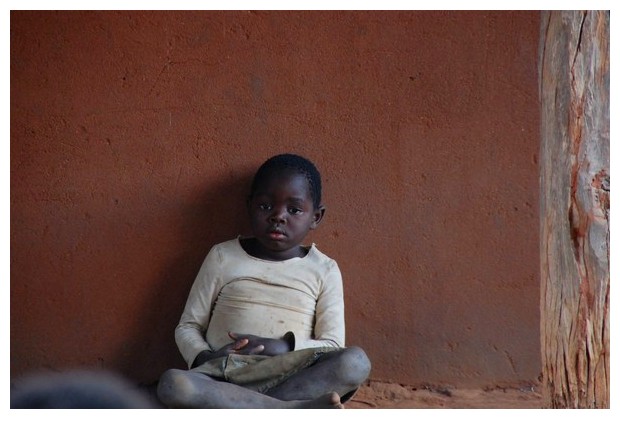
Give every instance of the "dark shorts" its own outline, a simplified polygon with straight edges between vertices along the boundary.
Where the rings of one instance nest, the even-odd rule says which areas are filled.
[[[252,355],[245,355],[231,354],[227,356],[211,360],[191,370],[221,380],[227,381],[264,394],[270,389],[278,385],[299,371],[316,363],[324,354],[340,350],[339,348],[318,348],[304,349],[290,352],[276,356]]]

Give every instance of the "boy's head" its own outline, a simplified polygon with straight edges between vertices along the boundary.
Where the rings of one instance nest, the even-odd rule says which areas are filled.
[[[252,242],[255,246],[247,249],[249,253],[262,259],[283,260],[303,255],[304,251],[300,245],[309,231],[316,228],[324,216],[325,209],[321,204],[321,177],[315,166],[308,160],[298,155],[282,154],[269,159],[256,171],[247,203],[253,233],[256,240]]]
[[[317,209],[321,206],[321,177],[319,171],[311,161],[301,156],[293,154],[280,154],[269,159],[260,166],[255,175],[251,187],[250,194],[250,198],[254,195],[259,187],[274,176],[288,173],[293,174],[298,174],[305,177],[313,204],[314,208]]]

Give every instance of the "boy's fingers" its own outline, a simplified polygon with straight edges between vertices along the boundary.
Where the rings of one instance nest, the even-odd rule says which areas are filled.
[[[249,340],[244,338],[245,339],[237,340],[235,343],[233,347],[236,350],[240,349],[246,346],[249,342]]]

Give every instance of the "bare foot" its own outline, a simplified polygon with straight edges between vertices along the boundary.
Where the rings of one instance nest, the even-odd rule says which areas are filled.
[[[294,408],[317,409],[344,409],[344,405],[340,402],[340,396],[335,392],[331,392],[320,397],[312,400],[298,401],[288,401]]]

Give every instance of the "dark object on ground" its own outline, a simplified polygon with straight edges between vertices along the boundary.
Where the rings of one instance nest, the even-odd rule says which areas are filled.
[[[154,408],[152,401],[133,385],[118,375],[109,372],[101,371],[74,370],[66,372],[33,374],[16,381],[11,388],[11,408],[44,409],[116,409],[139,408]]]

